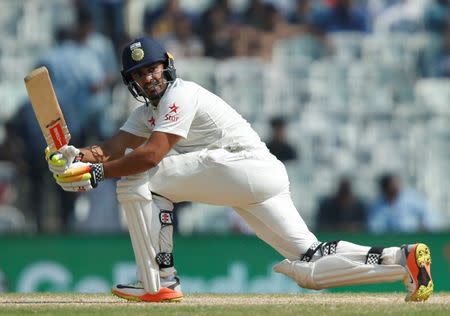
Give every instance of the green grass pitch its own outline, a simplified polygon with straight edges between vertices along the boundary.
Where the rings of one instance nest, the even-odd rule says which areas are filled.
[[[327,315],[335,316],[344,315],[450,315],[450,293],[440,293],[433,294],[427,302],[415,303],[407,303],[403,301],[405,293],[385,293],[381,294],[363,293],[328,294],[322,293],[316,294],[250,295],[234,295],[196,294],[186,295],[182,302],[164,303],[144,303],[128,302],[108,294],[77,294],[73,293],[61,294],[1,294],[0,299],[0,315],[56,315],[60,316],[71,315],[105,315],[109,316],[120,315],[224,315],[274,315],[278,316],[287,315],[310,315],[314,316]]]

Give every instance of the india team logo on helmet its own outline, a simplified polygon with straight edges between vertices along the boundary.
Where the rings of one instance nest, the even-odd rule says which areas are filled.
[[[144,57],[144,51],[141,47],[141,42],[136,42],[130,45],[131,55],[132,59],[137,62],[142,60]]]
[[[138,49],[133,49],[131,53],[131,56],[134,61],[139,61],[143,59],[144,57],[144,51],[140,48],[136,48]]]

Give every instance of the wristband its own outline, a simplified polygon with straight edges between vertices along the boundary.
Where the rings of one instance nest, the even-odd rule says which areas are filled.
[[[92,174],[91,181],[92,187],[96,187],[97,186],[99,182],[104,180],[104,173],[103,164],[101,163],[96,163],[91,165],[91,176]]]

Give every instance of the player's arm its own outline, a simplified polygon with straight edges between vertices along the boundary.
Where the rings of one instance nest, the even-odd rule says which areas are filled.
[[[111,160],[117,159],[123,156],[126,148],[136,148],[145,142],[147,138],[140,137],[124,131],[119,131],[119,132],[103,143],[94,145],[84,148],[79,149],[71,145],[63,146],[58,152],[51,152],[49,147],[46,148],[45,153],[46,159],[48,163],[50,171],[55,174],[63,174],[74,162],[97,163],[102,163]]]
[[[161,132],[154,132],[145,145],[138,147],[132,152],[117,159],[108,161],[104,163],[94,163],[76,162],[62,174],[55,174],[54,177],[58,184],[66,191],[86,191],[96,187],[99,182],[106,178],[116,178],[130,175],[140,173],[157,166],[164,157],[178,141],[182,137],[177,135]]]
[[[81,162],[98,163],[102,163],[118,159],[123,156],[126,149],[130,148],[134,149],[143,144],[146,140],[146,138],[140,137],[127,132],[121,130],[116,134],[103,143],[89,146],[90,147],[81,148],[80,150],[82,154]]]
[[[178,135],[161,132],[153,132],[147,143],[128,154],[118,159],[108,161],[103,164],[104,176],[106,178],[117,178],[143,172],[158,165],[159,163],[182,137]]]

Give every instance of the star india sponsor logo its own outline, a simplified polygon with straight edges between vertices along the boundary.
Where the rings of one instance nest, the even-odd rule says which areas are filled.
[[[178,112],[179,106],[177,106],[174,102],[173,105],[169,107],[170,111],[169,113],[165,115],[165,120],[168,121],[177,122],[179,118],[178,116]]]

